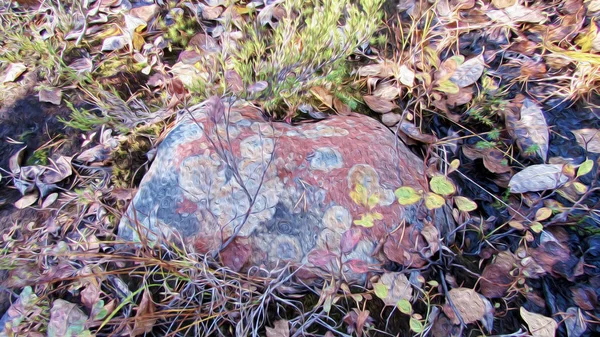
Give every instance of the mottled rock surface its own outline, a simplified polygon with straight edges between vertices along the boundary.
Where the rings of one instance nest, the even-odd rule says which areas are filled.
[[[154,162],[144,178],[127,214],[121,221],[119,232],[125,239],[139,239],[139,233],[132,224],[135,217],[144,234],[152,239],[159,235],[173,238],[180,237],[198,253],[219,252],[223,264],[238,271],[256,265],[271,267],[288,263],[305,266],[307,274],[336,270],[335,256],[341,255],[347,270],[360,272],[371,265],[392,261],[415,268],[425,264],[424,258],[436,251],[438,234],[447,224],[444,212],[432,213],[416,206],[402,207],[395,199],[394,190],[401,186],[411,186],[419,190],[427,185],[423,161],[413,154],[386,127],[365,115],[333,116],[325,120],[293,126],[265,121],[260,111],[249,104],[239,103],[230,108],[215,99],[192,110],[195,121],[186,114],[160,145]],[[356,225],[354,221],[379,212],[370,228]],[[362,196],[371,200],[362,203]]]

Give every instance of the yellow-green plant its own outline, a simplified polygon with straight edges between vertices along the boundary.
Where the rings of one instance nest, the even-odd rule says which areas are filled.
[[[311,87],[326,84],[328,75],[345,65],[348,57],[361,45],[368,42],[379,26],[382,15],[380,10],[383,0],[360,0],[358,4],[342,0],[286,0],[281,4],[285,14],[278,23],[273,24],[274,28],[261,24],[260,20],[252,20],[242,28],[247,38],[233,56],[233,66],[248,87],[258,82],[269,84],[259,94],[266,110],[278,115],[290,117]]]

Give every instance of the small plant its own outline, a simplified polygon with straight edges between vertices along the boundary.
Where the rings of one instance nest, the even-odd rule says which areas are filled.
[[[360,0],[360,6],[340,0],[316,0],[309,2],[298,0],[286,0],[282,5],[285,15],[272,29],[255,21],[250,22],[242,28],[247,38],[233,56],[232,62],[235,70],[240,76],[246,86],[251,86],[256,83],[266,83],[258,92],[266,110],[281,117],[291,117],[311,88],[315,86],[331,86],[342,81],[343,73],[348,57],[360,46],[369,40],[378,28],[382,14],[379,9],[384,1],[378,0]]]
[[[65,102],[71,111],[71,113],[68,120],[58,116],[58,120],[66,126],[83,131],[90,131],[94,129],[99,126],[106,124],[112,121],[110,117],[106,116],[99,116],[88,110],[81,108],[75,108],[73,104],[69,102]]]

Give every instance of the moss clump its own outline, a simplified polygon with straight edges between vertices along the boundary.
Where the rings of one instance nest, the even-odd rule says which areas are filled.
[[[156,124],[148,126],[141,126],[133,130],[126,140],[122,141],[112,154],[113,168],[112,177],[112,181],[116,187],[125,188],[136,186],[139,184],[145,172],[144,166],[149,163],[148,153],[153,147],[154,141],[164,129],[163,125]]]

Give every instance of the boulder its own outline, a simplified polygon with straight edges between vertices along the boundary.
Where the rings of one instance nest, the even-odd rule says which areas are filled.
[[[156,158],[141,183],[137,193],[119,226],[119,234],[127,240],[140,240],[142,236],[152,241],[159,238],[182,241],[197,253],[209,253],[219,257],[224,265],[237,271],[256,266],[271,268],[288,264],[302,268],[304,275],[322,275],[329,272],[339,272],[340,260],[346,273],[358,275],[376,266],[392,261],[408,267],[421,267],[438,248],[439,235],[447,230],[449,221],[445,210],[428,211],[421,205],[405,207],[397,202],[393,191],[401,186],[409,186],[422,191],[428,184],[422,160],[414,154],[382,124],[366,115],[331,116],[324,120],[293,125],[268,121],[259,109],[248,103],[238,102],[231,106],[214,97],[183,114],[178,123],[158,147]]]

